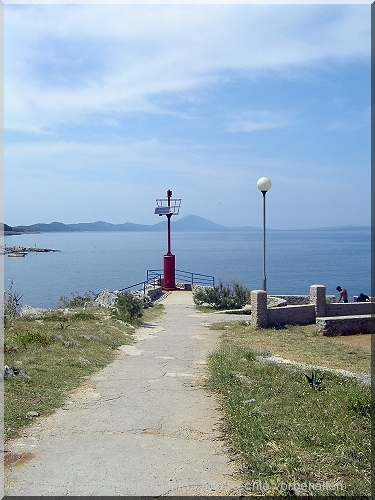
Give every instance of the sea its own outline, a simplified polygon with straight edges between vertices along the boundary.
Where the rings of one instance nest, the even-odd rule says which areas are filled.
[[[148,270],[163,270],[163,256],[167,250],[167,235],[162,232],[69,232],[63,233],[45,233],[4,236],[5,246],[20,246],[56,249],[61,252],[30,252],[23,258],[11,258],[6,255],[0,257],[4,260],[4,286],[6,291],[13,282],[13,290],[21,296],[20,304],[47,308],[56,307],[61,296],[82,295],[87,292],[98,293],[105,289],[112,291],[122,289],[146,280]],[[309,294],[310,284],[325,284],[328,295],[337,295],[336,285],[347,288],[350,300],[361,292],[371,296],[371,232],[369,227],[305,230],[268,230],[266,234],[266,263],[267,293],[272,294]],[[213,276],[216,284],[220,281],[227,283],[234,281],[252,290],[262,289],[263,271],[263,232],[255,230],[245,231],[217,232],[172,232],[171,249],[175,257],[177,270]]]

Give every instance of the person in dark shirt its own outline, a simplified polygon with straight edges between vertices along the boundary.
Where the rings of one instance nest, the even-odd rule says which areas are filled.
[[[370,298],[366,295],[362,293],[361,292],[357,298],[357,302],[369,302],[370,300]]]
[[[338,302],[341,302],[341,299],[344,303],[348,303],[348,294],[346,289],[342,288],[340,287],[342,286],[337,286],[336,289],[340,294]]]

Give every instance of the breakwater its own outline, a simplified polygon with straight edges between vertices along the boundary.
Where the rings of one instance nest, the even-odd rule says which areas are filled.
[[[14,247],[6,246],[0,246],[0,255],[11,254],[23,254],[31,252],[60,252],[60,250],[47,248],[28,247],[18,246],[12,246]]]

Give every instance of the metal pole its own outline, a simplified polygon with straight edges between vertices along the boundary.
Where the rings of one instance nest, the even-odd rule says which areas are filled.
[[[266,196],[266,191],[262,191],[263,197],[263,290],[266,291],[266,204],[265,200]]]
[[[170,221],[172,214],[168,214],[167,216],[168,224],[168,247],[167,254],[170,255],[171,253],[171,221]],[[170,207],[170,199],[172,195],[172,191],[170,190],[167,191],[168,201],[168,207]]]

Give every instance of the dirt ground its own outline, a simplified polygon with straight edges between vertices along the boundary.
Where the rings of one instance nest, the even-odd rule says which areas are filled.
[[[358,347],[360,347],[366,350],[371,351],[371,341],[372,335],[370,334],[360,334],[356,335],[352,335],[342,336],[332,338],[333,341],[336,342],[352,345]]]

